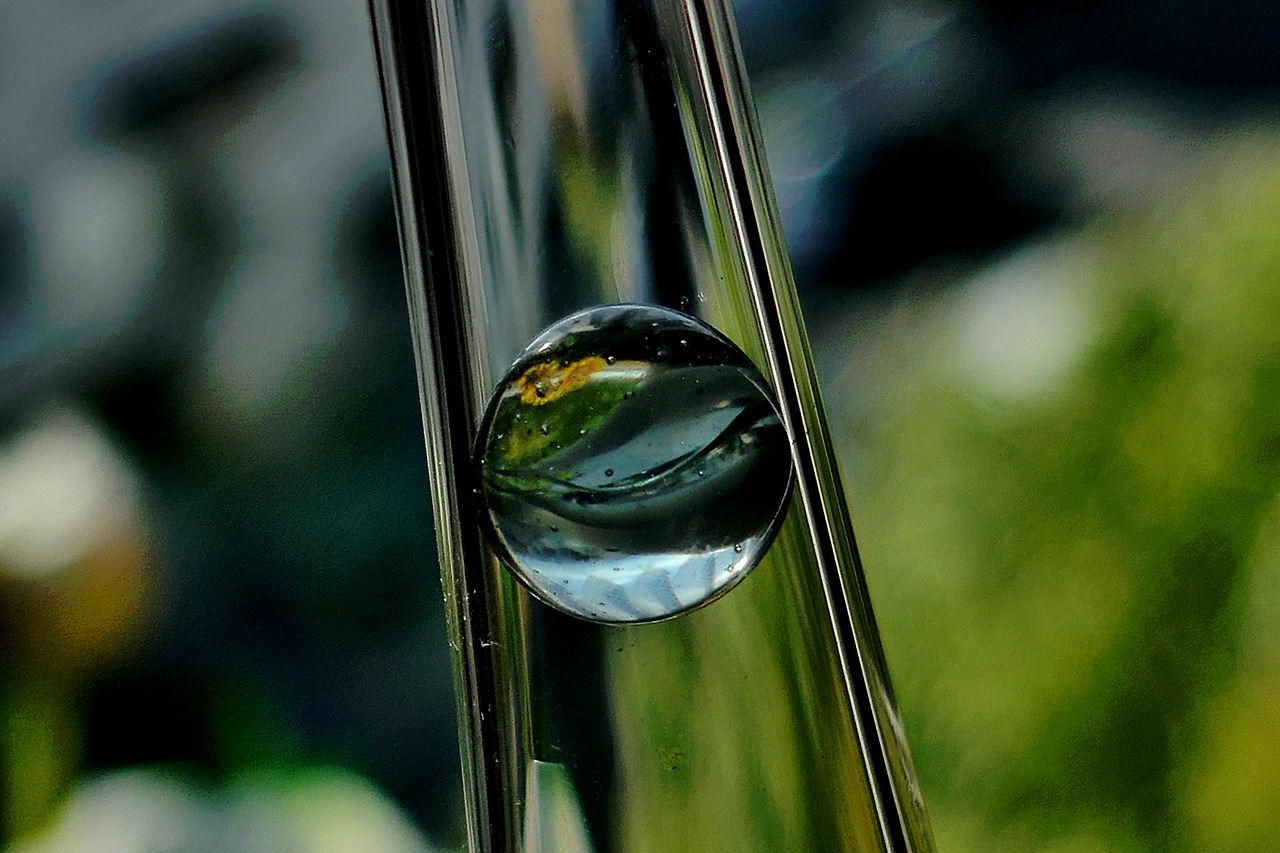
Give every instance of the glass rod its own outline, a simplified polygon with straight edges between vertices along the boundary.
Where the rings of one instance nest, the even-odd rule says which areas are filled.
[[[932,843],[887,674],[836,467],[729,5],[718,0],[468,0],[371,0],[382,82],[456,680],[470,848],[475,851],[932,850]],[[550,606],[511,573],[512,549],[498,548],[482,520],[487,506],[476,444],[485,407],[506,374],[508,396],[531,374],[507,371],[543,329],[569,316],[628,318],[644,312],[587,311],[621,303],[680,312],[743,354],[775,396],[794,473],[794,487],[769,550],[750,574],[707,605],[649,625],[587,621]],[[580,350],[555,379],[591,375],[601,398],[623,372]],[[713,533],[742,519],[726,502],[690,510],[683,521]],[[669,431],[694,414],[687,398],[673,394],[649,404]],[[554,452],[534,435],[518,451],[529,459]],[[585,410],[582,432],[612,412]]]

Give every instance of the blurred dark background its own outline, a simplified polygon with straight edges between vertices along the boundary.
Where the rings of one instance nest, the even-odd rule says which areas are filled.
[[[942,850],[1269,850],[1280,834],[1280,445],[1280,279],[1280,5],[1264,3],[740,2],[739,21],[770,161],[884,638]],[[452,697],[417,400],[373,55],[363,3],[192,0],[0,5],[0,842],[19,850],[423,850],[461,845],[462,824]]]

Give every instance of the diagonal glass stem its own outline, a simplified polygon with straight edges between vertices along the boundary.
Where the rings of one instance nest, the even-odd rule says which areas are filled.
[[[382,77],[457,688],[470,845],[473,850],[932,850],[932,845],[863,582],[728,5],[718,0],[612,0],[606,2],[479,0],[371,0]],[[485,401],[502,373],[540,329],[574,310],[619,301],[661,305],[695,315],[734,341],[764,374],[777,397],[791,444],[797,487],[781,531],[758,569],[723,598],[700,610],[658,624],[605,626],[571,618],[535,600],[505,570],[482,535],[473,447]]]

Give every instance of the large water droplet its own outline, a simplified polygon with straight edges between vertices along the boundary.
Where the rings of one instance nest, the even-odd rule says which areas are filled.
[[[499,384],[486,410],[476,451],[489,527],[502,559],[537,597],[563,611],[592,621],[622,623],[657,621],[688,611],[724,593],[761,560],[781,521],[793,478],[789,444],[771,391],[748,357],[714,329],[683,313],[646,306],[626,305],[589,309],[554,324],[529,346]]]

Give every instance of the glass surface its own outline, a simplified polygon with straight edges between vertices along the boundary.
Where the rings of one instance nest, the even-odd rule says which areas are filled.
[[[411,312],[419,355],[442,565],[451,602],[473,849],[712,850],[927,850],[932,848],[891,697],[838,482],[727,6],[717,2],[512,3],[391,3],[373,3],[393,152]],[[481,532],[486,487],[472,459],[489,393],[538,330],[574,312],[621,301],[688,313],[723,334],[764,379],[789,442],[796,489],[773,545],[749,577],[713,606],[652,625],[599,625],[570,617],[534,598],[504,570]],[[728,528],[743,521],[726,501],[709,526]],[[664,391],[673,422],[686,422],[690,412]],[[529,375],[535,401],[540,379],[549,396],[557,374]]]

